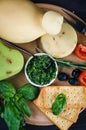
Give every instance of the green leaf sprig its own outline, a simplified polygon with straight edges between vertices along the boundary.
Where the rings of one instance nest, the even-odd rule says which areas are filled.
[[[54,59],[56,60],[58,65],[65,67],[76,67],[82,69],[86,69],[86,62],[84,63],[78,63],[67,60],[62,59],[60,58],[56,58],[58,59]]]
[[[60,112],[61,114],[61,112],[66,104],[66,95],[65,95],[62,93],[58,95],[57,96],[55,100],[52,105],[52,111],[54,115],[58,115]]]
[[[28,116],[29,117],[31,116],[31,112],[30,108],[27,104],[26,102],[27,100],[31,100],[35,99],[38,95],[39,90],[38,89],[38,88],[28,83],[24,85],[18,89],[16,90],[14,86],[9,82],[4,80],[0,81],[0,93],[2,96],[4,100],[3,103],[0,103],[1,104],[0,107],[0,112],[1,118],[2,116],[7,124],[9,130],[16,130],[23,129],[21,128],[25,125],[24,114]]]

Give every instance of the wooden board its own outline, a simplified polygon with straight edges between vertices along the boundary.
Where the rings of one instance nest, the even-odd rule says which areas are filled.
[[[29,102],[28,103],[30,107],[32,112],[32,116],[30,118],[26,117],[25,118],[26,122],[30,124],[39,125],[52,125],[51,121],[48,120],[44,114],[43,115],[41,111],[40,113],[40,111],[33,103]],[[28,82],[25,77],[24,72],[24,68],[23,68],[22,72],[21,72],[18,74],[8,79],[10,81],[16,86],[14,87],[18,87],[17,88],[22,86],[24,84]],[[65,16],[64,11],[63,13],[62,8],[59,7],[54,5],[44,4],[38,4],[36,5],[44,10],[44,11],[49,10],[54,10],[59,12],[64,16]],[[20,46],[32,52],[32,53],[36,53],[35,47],[36,48],[38,45],[38,40],[35,41],[30,43],[21,44],[17,44]],[[77,32],[78,38],[78,42],[83,44],[86,45],[86,36],[84,36],[84,35]],[[65,58],[66,59],[72,60],[73,61],[77,61],[79,64],[79,62],[83,62],[83,61],[79,59],[75,56],[73,55],[75,54],[71,54],[71,55]],[[52,84],[57,85],[69,85],[68,82],[61,82],[57,80]],[[65,71],[69,73],[70,75],[73,68],[69,69],[67,68],[63,68],[63,71]],[[25,63],[29,57],[28,55],[24,54],[23,54],[25,59]],[[73,21],[70,17],[66,16],[66,17],[72,21]],[[70,14],[71,12],[67,10]]]

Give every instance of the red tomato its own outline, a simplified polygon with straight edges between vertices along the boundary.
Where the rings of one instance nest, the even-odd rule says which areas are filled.
[[[75,53],[80,59],[85,60],[86,60],[86,46],[82,45],[83,44],[78,44],[76,47],[74,53],[75,51]]]
[[[80,74],[78,79],[81,84],[82,85],[86,86],[86,70],[84,70],[84,72],[83,70],[81,74]]]

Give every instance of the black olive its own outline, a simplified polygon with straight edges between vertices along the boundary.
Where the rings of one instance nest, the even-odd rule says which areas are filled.
[[[72,71],[72,75],[74,78],[78,78],[81,72],[81,70],[79,69],[75,69]]]
[[[64,81],[68,80],[69,76],[69,75],[64,72],[60,72],[60,74],[59,72],[57,76],[58,80]]]
[[[77,78],[69,78],[68,81],[71,85],[79,85],[79,82]]]

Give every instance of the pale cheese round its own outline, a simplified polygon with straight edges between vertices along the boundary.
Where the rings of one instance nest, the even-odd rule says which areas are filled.
[[[44,29],[47,33],[55,35],[59,33],[61,29],[63,22],[63,16],[57,12],[53,11],[48,11],[43,15],[42,24],[42,25]]]
[[[54,57],[58,58],[62,58],[67,56],[71,54],[75,48],[77,43],[77,34],[75,30],[72,26],[67,23],[63,23],[62,28],[60,33],[56,35],[52,35],[46,34],[41,37],[41,44],[44,51]]]

